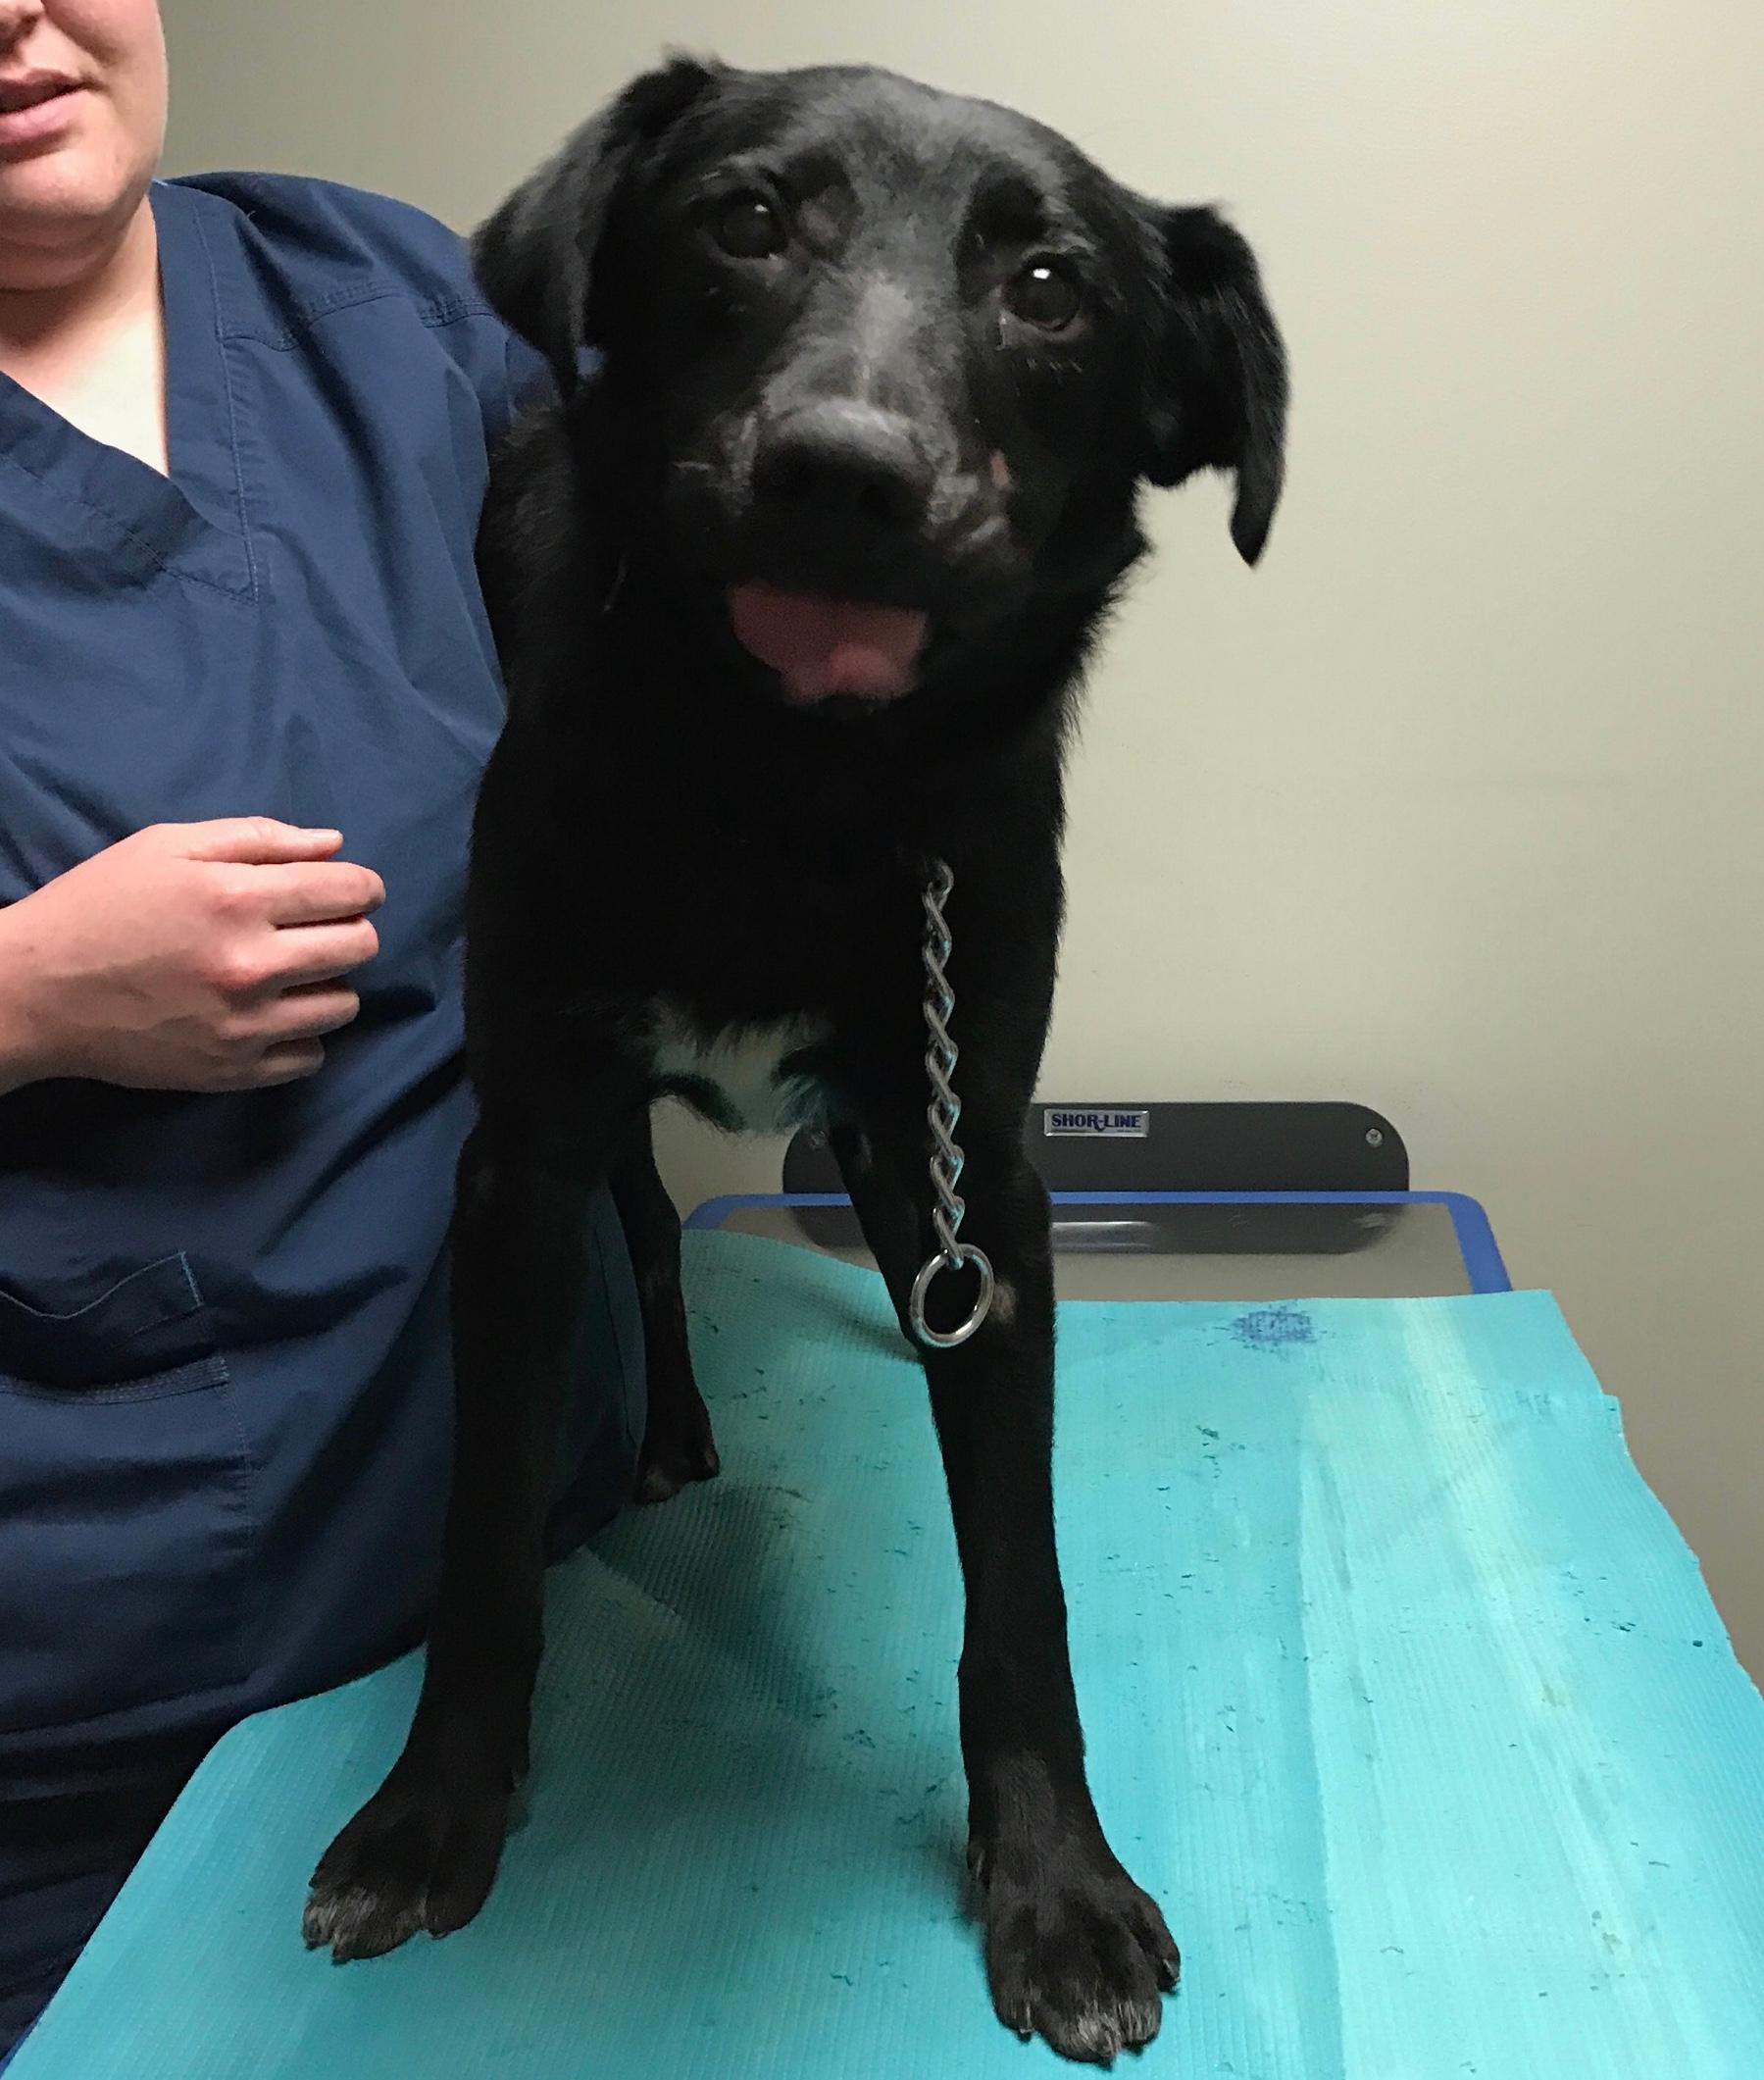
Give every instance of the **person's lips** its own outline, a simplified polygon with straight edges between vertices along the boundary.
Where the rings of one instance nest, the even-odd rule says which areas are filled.
[[[35,73],[0,78],[0,146],[16,146],[51,136],[67,126],[84,89],[80,81],[62,75]]]

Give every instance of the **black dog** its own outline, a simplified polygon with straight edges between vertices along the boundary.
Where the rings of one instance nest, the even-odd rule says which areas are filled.
[[[563,396],[520,426],[495,467],[480,555],[512,701],[478,812],[468,932],[468,1044],[482,1114],[462,1159],[454,1243],[459,1447],[443,1584],[416,1723],[391,1777],[322,1860],[307,1912],[308,1941],[354,1958],[467,1923],[488,1894],[527,1744],[540,1648],[541,1549],[586,1192],[610,1177],[641,1280],[651,1405],[638,1493],[653,1501],[718,1470],[686,1345],[677,1224],[650,1152],[649,1102],[674,1090],[725,1125],[825,1124],[904,1324],[914,1273],[932,1252],[921,943],[931,863],[950,865],[967,1225],[998,1276],[991,1314],[967,1344],[925,1353],[967,1595],[960,1721],[992,1996],[1005,2023],[1098,2061],[1153,2037],[1179,1959],[1159,1910],[1110,1852],[1086,1788],[1052,1518],[1053,1304],[1047,1204],[1022,1145],[1049,1011],[1061,912],[1062,752],[1075,684],[1103,612],[1140,550],[1136,491],[1210,467],[1236,473],[1233,537],[1247,560],[1260,552],[1281,487],[1285,359],[1247,246],[1210,210],[1154,206],[1110,180],[1065,140],[1015,115],[861,69],[756,76],[681,61],[637,81],[487,222],[475,245],[482,284],[511,324],[549,352]],[[934,1283],[938,1327],[968,1310],[971,1270]],[[591,380],[578,376],[585,340],[604,356]]]

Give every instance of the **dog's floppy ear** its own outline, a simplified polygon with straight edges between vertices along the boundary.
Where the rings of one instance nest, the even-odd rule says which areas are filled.
[[[1165,268],[1163,333],[1153,358],[1146,413],[1148,439],[1143,474],[1153,484],[1173,485],[1202,467],[1235,472],[1237,486],[1230,528],[1243,560],[1253,564],[1262,552],[1281,491],[1288,386],[1285,352],[1250,248],[1236,231],[1210,208],[1171,208],[1157,212]]]
[[[722,66],[678,57],[663,68],[643,75],[570,135],[556,155],[512,193],[473,235],[471,247],[475,273],[489,301],[510,327],[548,356],[566,397],[578,383],[578,355],[583,344],[593,256],[618,186],[632,159],[726,74]]]

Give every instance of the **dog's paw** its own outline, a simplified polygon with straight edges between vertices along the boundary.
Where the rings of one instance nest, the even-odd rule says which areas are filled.
[[[690,1483],[715,1479],[722,1469],[707,1411],[700,1399],[695,1404],[676,1411],[653,1411],[640,1450],[633,1486],[633,1499],[641,1505],[666,1501]]]
[[[328,1949],[337,1964],[384,1954],[421,1931],[439,1938],[467,1924],[480,1909],[493,1883],[507,1826],[510,1797],[506,1791],[459,1790],[401,1764],[378,1793],[338,1835],[315,1870],[303,1920],[307,1948]]]
[[[1162,1996],[1178,1984],[1180,1956],[1158,1906],[1129,1876],[1104,1847],[1079,1860],[1051,1862],[1033,1877],[1014,1877],[979,1856],[972,1857],[986,1893],[986,1962],[993,2003],[1001,2021],[1026,2039],[1037,2033],[1067,2058],[1108,2065],[1122,2050],[1139,2050],[1156,2036],[1162,2019]]]

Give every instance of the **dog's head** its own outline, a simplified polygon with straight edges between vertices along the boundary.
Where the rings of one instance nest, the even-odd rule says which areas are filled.
[[[483,225],[473,248],[481,283],[506,320],[548,354],[567,396],[577,392],[584,348],[601,359],[591,389],[626,431],[616,496],[641,513],[678,583],[800,703],[844,694],[884,701],[930,681],[1008,618],[1048,599],[1099,597],[1136,553],[1135,491],[1211,467],[1235,474],[1232,535],[1247,561],[1261,553],[1281,488],[1286,383],[1282,345],[1246,243],[1211,210],[1154,205],[1109,178],[1064,138],[1018,115],[864,69],[756,75],[681,60],[636,80]]]

